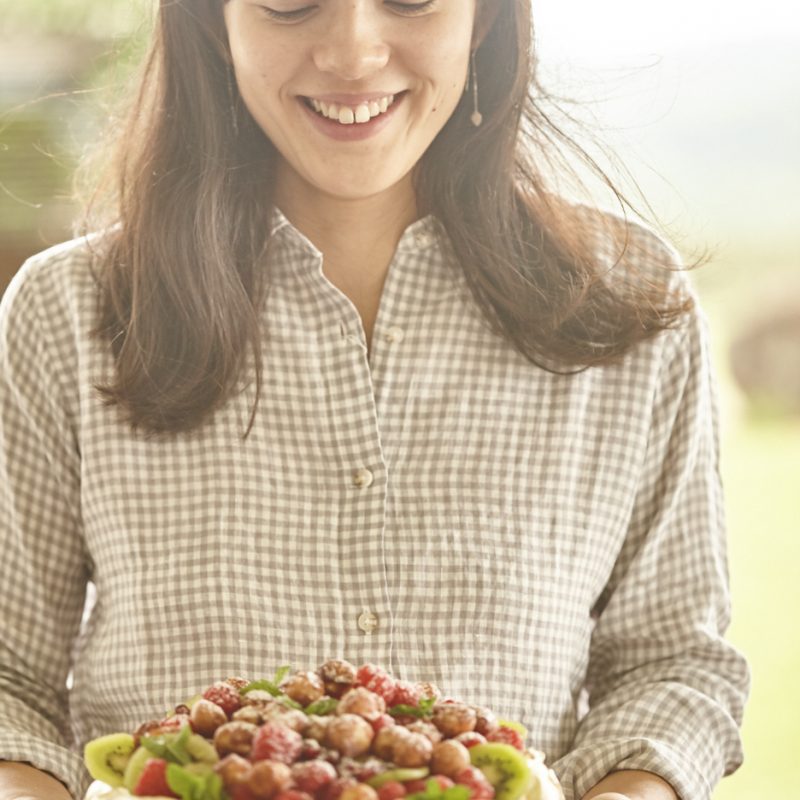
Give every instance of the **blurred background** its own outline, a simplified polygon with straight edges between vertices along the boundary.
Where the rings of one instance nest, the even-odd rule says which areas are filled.
[[[800,606],[800,534],[800,91],[800,10],[788,0],[677,0],[657,4],[638,1],[538,0],[534,5],[538,52],[545,85],[554,92],[580,101],[568,110],[609,148],[601,150],[576,127],[573,133],[637,202],[637,185],[672,241],[688,260],[707,249],[714,257],[692,276],[709,319],[721,394],[722,473],[726,489],[733,610],[729,639],[750,657],[754,689],[744,723],[745,765],[719,785],[714,800],[795,797],[800,789],[800,684],[800,628],[794,620]],[[123,92],[147,36],[152,0],[0,0],[0,293],[26,257],[69,236],[80,207],[71,198],[75,165],[96,140],[113,103]]]

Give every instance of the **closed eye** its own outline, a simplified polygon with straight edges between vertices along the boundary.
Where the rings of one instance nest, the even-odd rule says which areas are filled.
[[[434,6],[439,0],[425,0],[425,2],[413,3],[404,3],[397,0],[386,0],[386,5],[390,6],[394,10],[405,15],[413,15],[421,13]],[[289,21],[301,18],[313,10],[314,6],[310,6],[291,11],[280,11],[264,6],[258,6],[261,10],[268,18],[283,21]]]

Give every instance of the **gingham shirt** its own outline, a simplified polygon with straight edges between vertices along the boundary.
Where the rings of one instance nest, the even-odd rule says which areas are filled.
[[[644,769],[665,777],[684,800],[707,800],[716,781],[742,761],[738,729],[750,677],[744,658],[721,638],[729,620],[724,518],[718,467],[717,409],[705,317],[699,309],[683,326],[635,346],[621,364],[559,377],[534,366],[491,330],[466,286],[442,228],[432,215],[406,228],[388,272],[369,354],[356,307],[322,275],[322,254],[276,210],[268,294],[263,311],[264,385],[254,429],[244,442],[254,388],[233,397],[200,431],[159,441],[134,435],[91,389],[114,374],[108,347],[91,339],[96,295],[84,241],[65,244],[31,259],[15,277],[0,306],[0,584],[0,758],[27,761],[60,777],[78,797],[88,785],[79,750],[93,736],[136,728],[214,680],[233,675],[270,678],[279,665],[313,669],[329,657],[381,664],[402,679],[434,681],[446,694],[480,704],[529,727],[529,744],[544,750],[573,800],[613,769]],[[89,619],[80,624],[88,579],[96,585],[97,599]]]

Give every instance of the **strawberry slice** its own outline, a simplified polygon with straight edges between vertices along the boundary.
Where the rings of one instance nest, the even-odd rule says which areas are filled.
[[[132,794],[139,796],[161,796],[177,798],[180,797],[172,791],[167,783],[166,774],[168,763],[166,760],[159,758],[151,758],[146,761],[142,772]]]

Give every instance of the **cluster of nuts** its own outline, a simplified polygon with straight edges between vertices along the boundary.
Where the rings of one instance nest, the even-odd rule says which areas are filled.
[[[455,780],[470,768],[469,747],[487,741],[500,727],[492,711],[443,698],[435,685],[396,682],[380,669],[369,664],[359,669],[344,660],[330,659],[315,672],[301,671],[288,675],[279,686],[282,698],[257,688],[242,694],[247,682],[237,677],[213,685],[190,706],[177,706],[173,719],[160,722],[162,730],[179,719],[188,719],[193,731],[211,740],[220,760],[214,767],[231,796],[259,800],[383,800],[365,781],[371,776],[391,769],[428,767],[431,774]],[[389,715],[395,697],[412,698],[412,706],[424,698],[430,707],[426,714]],[[323,713],[293,708],[286,698],[305,709],[315,704]],[[158,732],[151,725],[136,734]],[[400,693],[391,694],[397,685]]]

